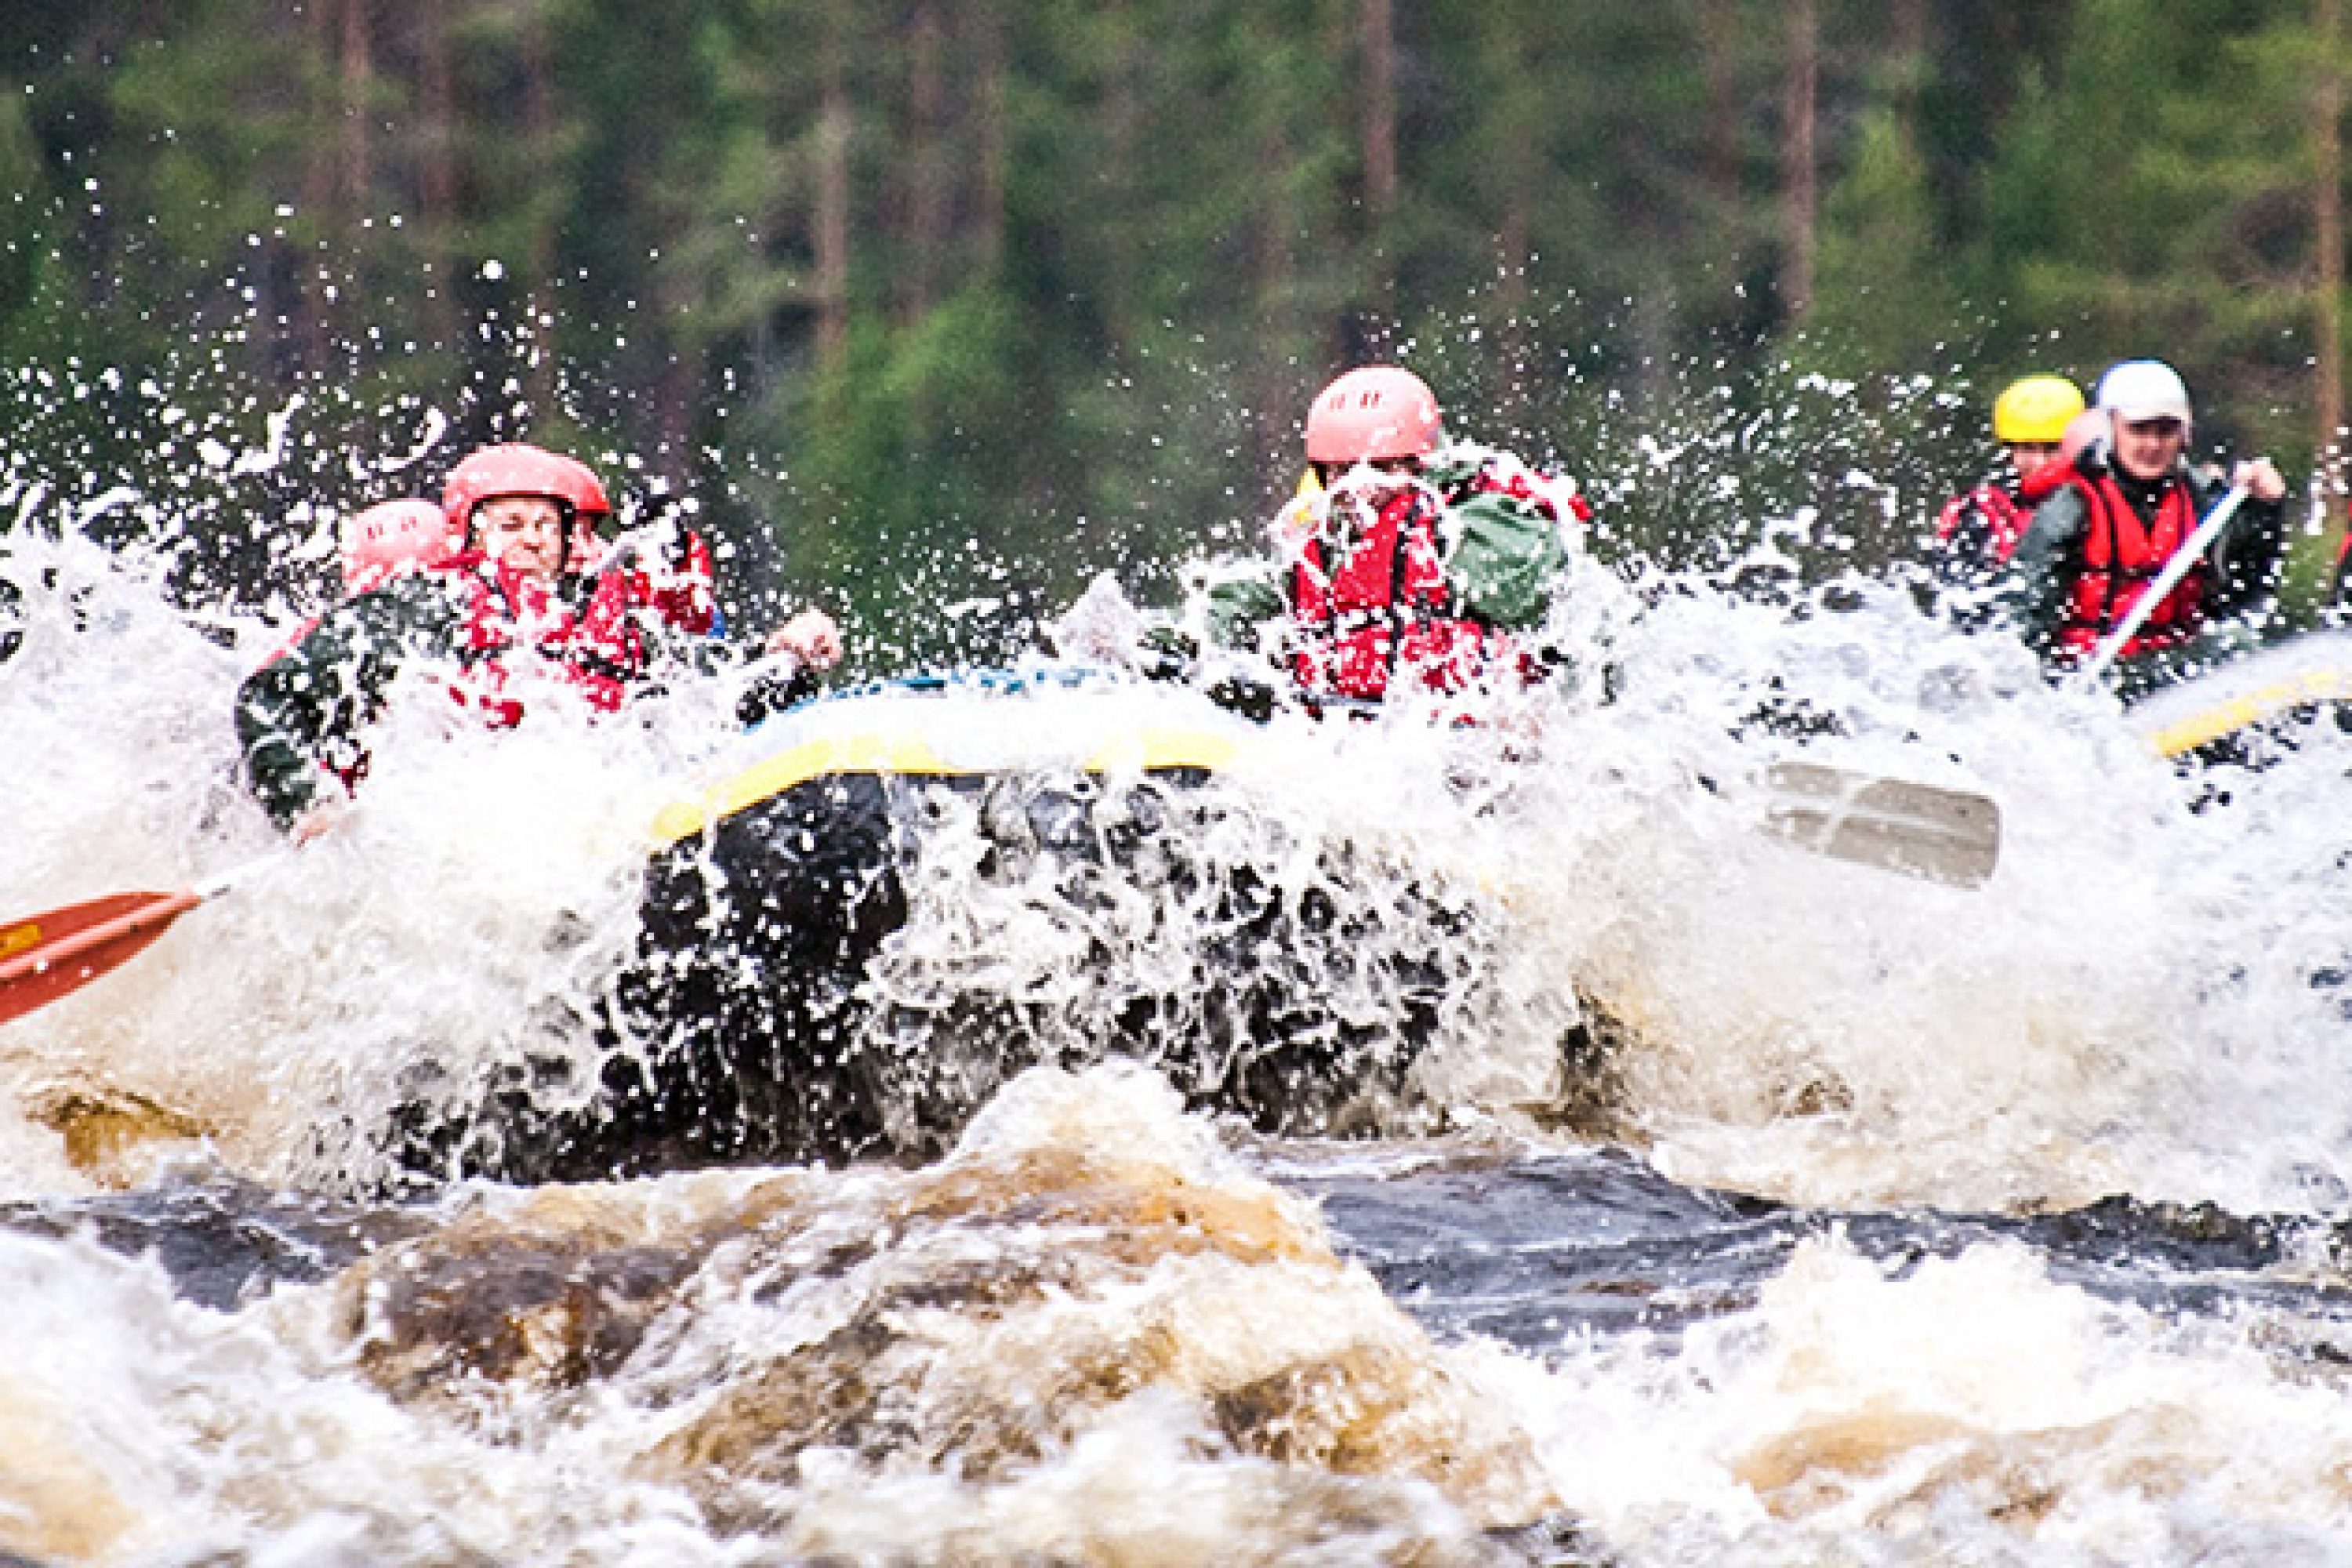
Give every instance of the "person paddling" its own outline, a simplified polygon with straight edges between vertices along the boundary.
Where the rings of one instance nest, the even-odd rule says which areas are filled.
[[[2021,535],[2002,603],[2029,641],[2055,669],[2082,666],[2127,616],[2172,557],[2187,546],[2226,488],[2244,489],[2246,498],[2191,566],[2115,654],[2121,688],[2137,695],[2246,641],[2245,619],[2263,606],[2273,588],[2284,548],[2284,481],[2268,458],[2237,462],[2225,487],[2218,471],[2190,466],[2185,455],[2194,423],[2188,390],[2177,372],[2160,361],[2135,360],[2113,365],[2099,382],[2095,405],[2107,422],[2106,441],[2079,453]]]
[[[1297,494],[1271,527],[1277,561],[1210,584],[1210,628],[1215,640],[1239,645],[1274,629],[1277,651],[1303,700],[1378,700],[1401,685],[1443,694],[1528,681],[1538,670],[1528,636],[1543,621],[1572,535],[1592,514],[1571,479],[1534,470],[1511,455],[1444,441],[1437,400],[1421,378],[1397,366],[1374,365],[1351,369],[1328,384],[1311,403],[1304,434],[1307,468]]]
[[[611,510],[594,474],[576,460],[526,444],[478,450],[456,468],[444,489],[442,515],[458,552],[433,568],[397,574],[330,609],[290,651],[250,675],[239,689],[235,717],[249,788],[275,822],[302,840],[331,821],[333,801],[358,783],[367,765],[362,731],[379,712],[397,673],[413,665],[436,666],[455,700],[494,727],[520,722],[525,685],[570,690],[596,712],[614,712],[669,658],[690,658],[709,626],[656,595],[656,585],[634,552],[614,552],[590,574],[573,570],[585,539],[582,519]],[[838,662],[840,632],[822,611],[808,610],[771,634],[766,651],[790,655],[803,678]]]

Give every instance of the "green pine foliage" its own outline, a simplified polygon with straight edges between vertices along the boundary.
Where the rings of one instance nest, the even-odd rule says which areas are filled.
[[[1817,301],[1812,323],[1816,330],[1844,337],[1862,363],[1885,368],[1934,366],[1963,318],[1960,289],[1943,266],[1927,168],[1906,121],[1889,105],[1870,110],[1857,126],[1848,170],[1829,193],[1822,225]]]
[[[530,436],[591,456],[624,494],[690,486],[730,545],[728,594],[747,626],[783,597],[817,595],[851,614],[868,662],[1006,656],[1105,570],[1143,596],[1171,595],[1183,560],[1250,549],[1293,479],[1304,400],[1336,368],[1372,355],[1403,359],[1439,388],[1457,433],[1566,467],[1601,504],[1601,547],[1625,558],[1735,571],[1767,556],[1811,577],[1892,568],[1915,553],[1937,502],[1985,464],[1984,405],[2010,374],[2163,354],[2199,394],[2200,447],[2273,450],[2299,477],[2314,450],[2312,106],[2322,72],[2346,68],[2301,0],[1820,1],[1812,299],[1792,303],[1790,12],[1766,0],[682,0],[652,8],[609,0],[100,0],[71,7],[0,0],[0,422],[12,520],[55,528],[121,486],[146,500],[107,511],[109,536],[182,544],[189,593],[302,598],[324,586],[320,539],[333,510],[431,486],[472,443]],[[271,449],[268,466],[205,458]]]

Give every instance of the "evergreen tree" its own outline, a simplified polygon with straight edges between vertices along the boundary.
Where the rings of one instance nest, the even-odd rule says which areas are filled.
[[[1850,345],[1859,363],[1885,370],[1931,369],[1949,359],[1947,350],[1963,316],[1960,296],[1937,236],[1926,168],[1906,125],[1890,106],[1881,105],[1864,116],[1846,172],[1832,188],[1824,205],[1812,329]]]
[[[836,587],[906,656],[1003,653],[1103,569],[1150,593],[1181,556],[1247,547],[1294,476],[1304,399],[1345,362],[1402,357],[1436,384],[1461,430],[1563,460],[1614,502],[1617,544],[1688,558],[1802,513],[1822,523],[1811,567],[1891,553],[1937,486],[1967,479],[1981,448],[1981,388],[2027,367],[2091,374],[2128,353],[2174,358],[2200,395],[2201,440],[2306,460],[2336,380],[2341,169],[2336,0],[1818,1],[1810,69],[1786,8],[1758,1],[1198,1],[684,0],[654,13],[613,0],[100,0],[75,8],[0,0],[0,156],[16,199],[0,215],[0,345],[22,391],[1,411],[16,468],[46,460],[89,495],[118,481],[169,500],[122,533],[179,530],[255,594],[299,575],[325,509],[425,488],[472,442],[527,436],[583,449],[622,489],[695,485],[737,544],[734,592]],[[1641,453],[1748,445],[1694,489]],[[275,420],[291,432],[273,465],[214,468],[189,453],[267,444]],[[997,608],[931,628],[927,605],[986,602]]]

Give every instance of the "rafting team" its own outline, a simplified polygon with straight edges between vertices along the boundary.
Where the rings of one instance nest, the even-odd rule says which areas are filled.
[[[341,535],[347,595],[243,683],[235,713],[249,786],[275,822],[300,841],[331,825],[367,765],[362,735],[404,668],[429,669],[457,702],[495,727],[519,722],[527,695],[574,700],[608,714],[676,669],[711,668],[725,654],[709,551],[675,510],[607,538],[613,509],[594,472],[574,458],[512,443],[475,451],[448,475],[440,501],[391,500],[348,518]],[[1315,396],[1305,423],[1306,475],[1269,530],[1273,552],[1204,585],[1209,640],[1273,658],[1308,709],[1375,703],[1397,689],[1449,695],[1538,680],[1549,598],[1592,510],[1570,479],[1444,436],[1437,399],[1412,372],[1380,364],[1348,370]],[[2123,689],[2145,689],[2251,643],[2247,624],[2271,595],[2284,555],[2284,481],[2268,458],[2241,462],[2225,477],[2187,459],[2194,414],[2185,384],[2168,364],[2137,359],[2110,368],[2090,403],[2063,377],[2032,374],[2005,389],[1992,409],[2000,470],[1942,509],[1935,567],[1957,617],[2013,624],[2054,670],[2109,658]],[[806,695],[843,652],[839,628],[822,610],[804,609],[764,637],[771,709]],[[2152,605],[2138,605],[2177,554],[2194,545],[2198,555]]]

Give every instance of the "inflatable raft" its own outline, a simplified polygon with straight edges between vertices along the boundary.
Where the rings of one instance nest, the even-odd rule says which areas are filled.
[[[660,814],[645,878],[639,946],[598,1022],[605,1053],[591,1092],[545,1082],[544,1065],[514,1073],[456,1119],[423,1110],[400,1120],[394,1156],[411,1172],[542,1181],[728,1163],[924,1155],[944,1146],[1003,1079],[1034,1063],[1126,1055],[1151,1061],[1194,1102],[1288,1133],[1392,1125],[1415,1055],[1481,972],[1475,933],[1484,893],[1446,888],[1349,842],[1322,843],[1295,813],[1265,809],[1261,785],[1282,765],[1280,739],[1187,689],[1085,668],[896,681],[814,700],[756,727],[701,786]]]
[[[1370,766],[1407,778],[1433,763],[1470,821],[1493,795],[1465,763],[1496,731],[1286,715],[1254,722],[1193,689],[1085,667],[898,680],[814,700],[759,725],[655,823],[634,953],[597,1005],[595,1067],[540,1056],[481,1086],[446,1086],[394,1114],[389,1152],[398,1167],[435,1181],[472,1173],[532,1183],[723,1163],[927,1155],[945,1148],[1003,1082],[1027,1067],[1126,1057],[1149,1062],[1199,1107],[1285,1135],[1410,1131],[1435,1113],[1413,1076],[1432,1047],[1456,1039],[1475,1051],[1493,1031],[1509,870],[1476,851],[1449,868],[1445,835],[1400,834],[1350,780]],[[1999,810],[1985,796],[1799,761],[1748,779],[1758,827],[1813,852],[1964,888],[1983,882],[1999,858]],[[1580,996],[1563,1007],[1560,1093],[1582,1101],[1601,1077],[1598,1014]]]
[[[2150,745],[2161,754],[2179,762],[2259,766],[2298,744],[2313,724],[2324,722],[2352,728],[2352,630],[2329,629],[2308,633],[2232,661],[2210,672],[2158,690],[2133,706],[2130,717]]]

